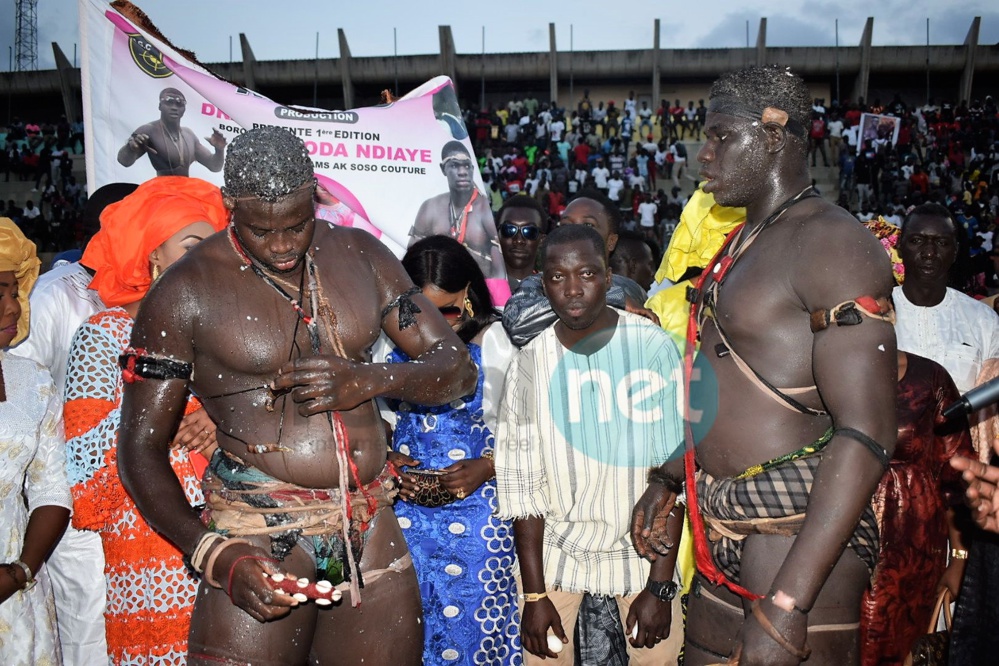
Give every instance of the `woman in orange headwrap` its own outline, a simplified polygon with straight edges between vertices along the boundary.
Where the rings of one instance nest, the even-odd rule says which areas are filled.
[[[28,295],[38,275],[39,265],[34,246],[9,218],[0,218],[0,640],[0,664],[61,664],[55,622],[55,610],[51,587],[42,564],[55,545],[69,520],[71,498],[65,474],[64,447],[61,423],[61,401],[47,371],[33,361],[6,354],[5,350],[28,334]]]
[[[107,640],[112,663],[186,664],[188,625],[199,581],[185,568],[180,551],[148,527],[122,486],[118,474],[116,445],[122,390],[122,375],[117,359],[128,346],[134,319],[144,296],[157,279],[170,279],[167,269],[197,243],[226,226],[228,219],[219,188],[199,179],[168,176],[149,180],[122,201],[107,207],[101,216],[101,229],[88,246],[82,262],[97,272],[89,287],[96,290],[108,309],[96,314],[80,327],[73,342],[67,373],[65,414],[69,475],[76,506],[73,526],[100,532],[106,559],[107,603],[105,613]],[[171,453],[172,465],[192,505],[202,504],[198,449],[214,444],[214,427],[195,400],[191,400]]]

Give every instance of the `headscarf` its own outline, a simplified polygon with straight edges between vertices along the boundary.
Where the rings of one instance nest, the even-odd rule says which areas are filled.
[[[97,291],[107,307],[123,305],[141,300],[150,288],[152,280],[149,263],[150,254],[172,236],[185,227],[200,221],[208,222],[217,232],[227,227],[229,216],[218,187],[200,179],[180,176],[164,176],[154,178],[140,185],[133,193],[116,203],[107,206],[101,216],[101,228],[88,245],[81,263],[97,272],[89,286]]]
[[[726,207],[716,204],[713,195],[703,192],[699,187],[691,196],[681,214],[679,223],[671,238],[669,245],[656,275],[656,282],[670,281],[675,282],[691,267],[704,268],[722,245],[727,234],[746,218],[745,208]]]
[[[18,298],[21,308],[21,313],[17,323],[17,333],[10,346],[16,345],[27,337],[29,330],[29,294],[39,274],[40,262],[37,256],[35,244],[26,238],[23,233],[10,218],[0,218],[0,272],[13,271],[18,284]]]
[[[726,207],[716,204],[712,195],[697,188],[684,208],[678,225],[671,238],[670,243],[656,274],[656,281],[660,283],[667,281],[675,283],[692,267],[704,268],[719,249],[728,234],[746,218],[745,208]],[[690,304],[687,300],[687,287],[692,286],[692,281],[687,280],[655,292],[646,302],[646,306],[657,314],[664,329],[681,341],[685,337]]]

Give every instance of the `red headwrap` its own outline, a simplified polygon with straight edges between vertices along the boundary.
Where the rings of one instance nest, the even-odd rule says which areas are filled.
[[[149,255],[172,236],[187,226],[204,220],[219,232],[227,226],[229,216],[218,187],[200,179],[180,176],[163,176],[154,178],[142,184],[131,194],[120,201],[106,207],[101,215],[101,228],[88,245],[80,263],[97,272],[89,287],[98,292],[106,306],[111,307],[135,302],[144,298],[151,284]]]

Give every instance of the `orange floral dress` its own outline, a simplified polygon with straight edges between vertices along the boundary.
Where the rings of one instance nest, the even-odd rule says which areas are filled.
[[[182,553],[155,532],[142,517],[119,479],[117,464],[117,437],[123,381],[116,360],[128,345],[134,320],[122,308],[113,308],[94,315],[79,328],[73,343],[68,364],[64,414],[67,444],[67,464],[74,500],[73,527],[96,531],[101,535],[106,562],[107,602],[105,610],[107,640],[112,664],[186,665],[187,644],[191,613],[199,582],[182,562]],[[187,451],[171,451],[171,463],[192,506],[203,504],[199,477]],[[200,406],[192,399],[188,413]]]

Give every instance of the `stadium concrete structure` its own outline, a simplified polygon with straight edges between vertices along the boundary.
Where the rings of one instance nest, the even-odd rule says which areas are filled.
[[[928,97],[956,102],[981,98],[999,90],[999,44],[979,45],[980,17],[972,18],[965,42],[959,45],[873,46],[874,18],[868,18],[859,45],[832,47],[767,47],[766,18],[760,20],[755,48],[671,49],[660,41],[660,21],[656,18],[653,43],[644,49],[604,51],[568,51],[556,45],[555,24],[549,24],[549,52],[457,54],[450,26],[439,26],[439,54],[352,58],[346,34],[338,29],[339,59],[257,61],[246,35],[240,34],[241,62],[203,63],[218,76],[251,89],[284,104],[340,109],[376,104],[381,90],[395,88],[400,94],[437,75],[446,74],[456,82],[460,99],[469,107],[504,103],[514,96],[531,96],[572,108],[587,89],[594,101],[626,98],[629,90],[656,109],[659,99],[695,100],[706,97],[708,85],[721,73],[751,65],[781,63],[805,78],[817,98],[889,102],[897,92],[908,105],[922,105]],[[8,114],[40,121],[54,121],[64,112],[69,119],[81,117],[80,70],[73,67],[57,44],[52,44],[57,66],[54,70],[0,73],[0,95],[7,97]]]

